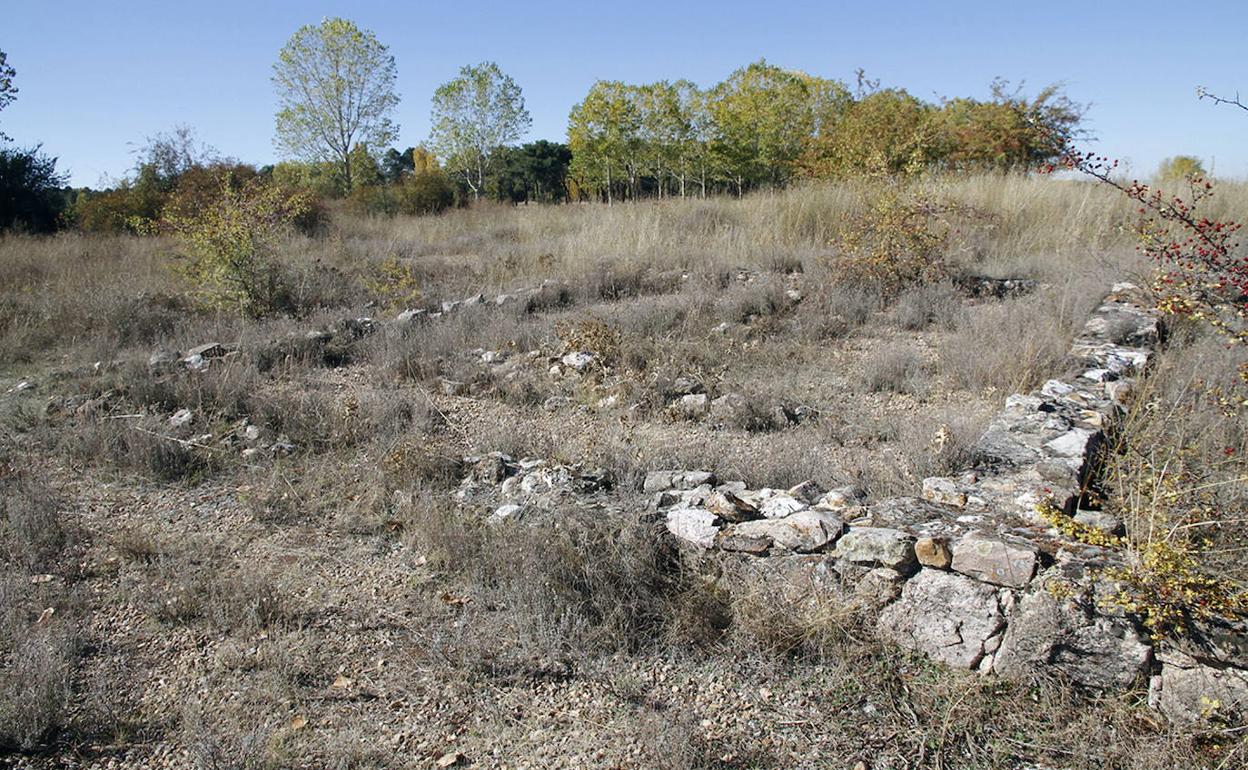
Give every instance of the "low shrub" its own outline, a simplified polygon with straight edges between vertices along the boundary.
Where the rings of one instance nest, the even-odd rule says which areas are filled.
[[[908,290],[899,296],[891,312],[892,319],[900,328],[910,331],[920,331],[933,326],[944,329],[955,328],[964,309],[961,297],[950,283],[942,281],[938,283],[922,285]]]
[[[868,357],[863,363],[862,376],[862,385],[868,392],[885,392],[911,394],[918,394],[924,386],[925,376],[922,358],[913,348],[900,344],[892,344]]]

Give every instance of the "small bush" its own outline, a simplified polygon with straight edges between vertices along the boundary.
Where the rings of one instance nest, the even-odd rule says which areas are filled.
[[[401,213],[411,216],[443,213],[455,203],[455,187],[445,173],[439,169],[432,169],[427,171],[414,173],[405,177],[398,189],[398,209]]]
[[[839,252],[829,269],[837,282],[876,287],[884,301],[894,298],[908,287],[937,281],[946,275],[944,254],[950,235],[950,227],[943,217],[947,208],[905,188],[899,183],[890,183],[873,191],[866,199],[866,211],[843,228],[834,243]]]
[[[42,571],[51,564],[66,542],[67,537],[59,516],[59,503],[51,490],[25,473],[13,473],[7,476],[0,476],[0,551],[7,564],[22,564],[32,571]]]
[[[955,328],[962,311],[962,300],[952,285],[943,281],[939,283],[919,286],[905,292],[898,298],[891,315],[896,324],[902,329],[910,331],[920,331],[932,326],[947,329]]]
[[[922,390],[924,369],[922,359],[916,351],[904,345],[891,345],[867,358],[863,364],[862,381],[864,388],[871,392],[884,392],[916,394]]]
[[[181,270],[191,284],[193,293],[210,306],[239,311],[254,318],[289,307],[289,292],[276,257],[282,239],[292,231],[295,220],[308,209],[309,201],[303,193],[289,193],[276,186],[254,179],[238,187],[227,177],[220,182],[219,194],[214,201],[190,208],[171,206],[165,210],[164,224],[181,242],[186,260]]]

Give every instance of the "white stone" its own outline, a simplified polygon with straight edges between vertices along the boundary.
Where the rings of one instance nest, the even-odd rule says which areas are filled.
[[[711,549],[715,543],[715,538],[719,531],[718,522],[718,517],[706,510],[690,508],[682,508],[669,511],[666,515],[666,528],[671,534],[680,539],[704,549]]]
[[[759,509],[764,518],[782,518],[807,508],[807,504],[787,494],[777,494],[763,501]]]
[[[592,353],[581,351],[566,353],[560,360],[566,366],[578,372],[583,372],[593,364],[595,357]]]

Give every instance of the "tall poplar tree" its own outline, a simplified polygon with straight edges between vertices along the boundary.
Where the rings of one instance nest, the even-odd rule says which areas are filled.
[[[476,199],[483,193],[492,158],[499,148],[514,144],[526,134],[531,124],[520,87],[493,62],[485,62],[479,65],[462,67],[457,77],[439,87],[433,97],[432,122],[432,145],[449,168],[462,177]]]
[[[278,96],[279,108],[276,117],[276,146],[286,154],[308,161],[334,161],[340,166],[346,190],[351,190],[353,182],[352,152],[359,145],[385,147],[395,136],[399,127],[391,122],[391,115],[399,100],[395,91],[396,69],[394,59],[372,33],[345,19],[334,18],[300,28],[280,51],[272,79]]]

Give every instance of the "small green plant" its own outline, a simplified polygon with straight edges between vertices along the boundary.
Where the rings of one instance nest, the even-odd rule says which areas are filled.
[[[238,186],[227,177],[221,181],[218,195],[196,207],[173,206],[166,211],[163,224],[180,242],[184,259],[179,272],[193,285],[192,292],[208,306],[237,311],[252,317],[261,317],[282,309],[288,303],[288,294],[277,259],[278,246],[291,231],[296,220],[307,211],[310,202],[306,194],[288,192],[259,180],[251,180]]]
[[[412,266],[401,261],[397,255],[393,254],[374,267],[372,274],[364,278],[365,289],[388,311],[392,311],[413,306],[421,299],[421,286]]]

